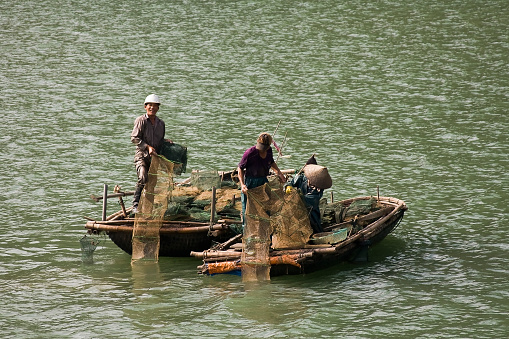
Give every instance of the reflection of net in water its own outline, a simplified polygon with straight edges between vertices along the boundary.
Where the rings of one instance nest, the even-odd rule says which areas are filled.
[[[272,246],[279,249],[299,247],[305,244],[312,233],[307,210],[299,195],[295,190],[288,194],[284,193],[282,185],[277,180],[249,190],[246,208],[246,224],[243,237],[242,270],[243,281],[261,281],[270,279],[270,269],[269,252],[272,234]]]
[[[139,203],[139,211],[135,217],[132,242],[132,263],[143,261],[157,262],[158,258],[160,243],[159,231],[162,225],[164,215],[167,209],[168,201],[171,197],[173,186],[173,163],[163,157],[155,156],[152,159],[149,171],[148,180]]]
[[[82,252],[82,261],[86,263],[89,263],[93,262],[93,253],[97,247],[101,240],[90,237],[84,236],[80,239],[80,244]]]

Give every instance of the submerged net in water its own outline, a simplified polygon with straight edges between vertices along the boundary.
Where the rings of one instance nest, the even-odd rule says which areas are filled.
[[[246,223],[243,238],[243,250],[241,260],[243,281],[257,281],[270,280],[270,263],[269,252],[271,245],[271,234],[272,236],[272,246],[279,249],[286,248],[300,247],[306,243],[312,233],[307,210],[296,190],[288,194],[284,193],[282,184],[275,180],[253,189],[248,190],[248,194],[246,209]]]
[[[100,240],[96,238],[90,237],[86,235],[80,239],[80,243],[82,254],[82,261],[85,263],[92,263],[93,261],[93,254],[95,250],[100,242]]]
[[[132,263],[144,261],[157,262],[159,253],[160,241],[159,231],[162,225],[163,219],[168,207],[168,202],[171,196],[173,185],[174,164],[170,161],[163,157],[157,156],[153,156],[149,170],[148,181],[144,189],[138,208],[139,211],[135,217],[132,242]]]

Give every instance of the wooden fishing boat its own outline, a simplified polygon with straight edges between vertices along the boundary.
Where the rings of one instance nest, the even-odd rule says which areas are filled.
[[[174,221],[164,221],[159,231],[160,235],[160,243],[159,256],[179,257],[188,257],[191,251],[198,251],[207,249],[215,242],[220,242],[231,237],[233,233],[228,226],[235,222],[231,221],[220,220],[214,223]],[[111,219],[103,221],[88,220],[85,226],[91,233],[96,233],[105,232],[116,245],[127,253],[132,255],[132,240],[135,218],[129,217],[127,218]]]
[[[368,197],[355,198],[342,201],[334,204],[347,208],[358,202],[375,200],[373,207],[368,210],[358,214],[351,215],[339,223],[334,223],[324,228],[325,234],[315,234],[308,243],[297,249],[270,249],[269,254],[271,276],[290,275],[308,273],[348,260],[355,258],[362,252],[366,252],[368,248],[381,241],[399,225],[407,208],[404,201],[390,197]],[[203,259],[203,264],[198,267],[199,273],[210,274],[240,272],[242,265],[241,261],[242,249],[239,235],[215,248],[199,252],[193,251],[190,255]]]
[[[222,184],[229,183],[226,188],[217,189],[218,193],[223,191],[223,196],[216,197],[216,189],[205,190],[199,190],[194,187],[189,187],[181,195],[173,198],[197,204],[199,198],[206,194],[209,201],[199,200],[202,214],[198,220],[189,215],[169,215],[167,219],[163,220],[159,232],[160,239],[159,256],[180,257],[189,257],[191,251],[201,251],[209,248],[214,243],[225,241],[235,234],[230,228],[240,223],[240,203],[240,190],[232,183],[231,172],[220,172]],[[132,207],[125,209],[123,197],[133,195],[133,192],[122,192],[116,185],[113,194],[108,194],[108,188],[105,184],[103,196],[90,196],[94,201],[103,201],[103,209],[101,221],[88,218],[85,227],[89,233],[106,233],[114,243],[128,254],[132,254],[132,238],[136,220],[132,213]],[[106,217],[107,202],[109,198],[118,198],[122,209]],[[185,187],[189,184],[190,180],[178,183],[179,188]],[[228,212],[233,213],[232,219],[224,216],[229,216]],[[189,192],[190,196],[186,196]]]

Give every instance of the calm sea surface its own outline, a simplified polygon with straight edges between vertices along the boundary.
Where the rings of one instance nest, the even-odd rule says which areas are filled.
[[[240,337],[261,338],[501,338],[509,336],[509,7],[506,0],[256,1],[91,1],[3,0],[0,6],[0,99],[3,120],[0,137],[4,150],[0,155],[1,217],[0,257],[1,337],[134,338]],[[163,101],[159,114],[167,123],[167,137],[189,148],[188,169],[232,170],[261,131],[273,132],[281,119],[276,141],[288,137],[283,152],[292,157],[278,160],[281,168],[299,168],[313,152],[332,174],[334,200],[374,194],[378,184],[381,194],[405,200],[410,208],[399,228],[371,250],[369,263],[344,264],[309,275],[273,278],[268,284],[246,285],[236,276],[200,277],[195,268],[202,262],[193,258],[162,258],[156,267],[130,267],[130,257],[102,236],[92,264],[82,263],[79,239],[85,234],[85,216],[100,218],[102,205],[91,200],[89,194],[100,194],[104,183],[132,191],[136,178],[133,163],[134,148],[129,139],[134,119],[143,112],[143,100],[149,93],[157,93]],[[119,208],[111,202],[109,213]]]

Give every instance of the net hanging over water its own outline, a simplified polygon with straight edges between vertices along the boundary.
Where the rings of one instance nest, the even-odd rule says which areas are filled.
[[[282,184],[277,179],[253,189],[248,190],[247,194],[246,217],[246,223],[243,236],[243,250],[241,260],[243,281],[261,281],[270,280],[270,258],[269,254],[272,235],[272,247],[280,249],[291,248],[297,248],[305,244],[313,232],[311,227],[307,210],[298,192],[294,189],[288,193],[284,192]]]
[[[95,250],[100,242],[100,240],[96,238],[91,237],[87,237],[87,235],[86,235],[80,239],[80,244],[82,252],[82,261],[85,263],[92,263],[93,261],[93,254]]]
[[[158,259],[160,244],[160,237],[159,232],[163,222],[163,219],[168,207],[168,202],[171,198],[173,187],[174,163],[163,157],[153,155],[148,175],[148,179],[141,197],[138,208],[139,211],[135,217],[132,242],[132,258],[131,263],[150,262],[156,263]]]

